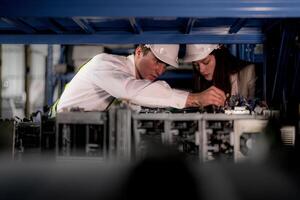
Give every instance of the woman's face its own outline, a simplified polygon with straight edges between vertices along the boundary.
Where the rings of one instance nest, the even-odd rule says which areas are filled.
[[[196,61],[192,62],[193,66],[197,67],[196,68],[200,73],[206,80],[211,81],[213,78],[213,76],[216,64],[215,56],[213,55],[208,55],[207,57],[201,60]]]

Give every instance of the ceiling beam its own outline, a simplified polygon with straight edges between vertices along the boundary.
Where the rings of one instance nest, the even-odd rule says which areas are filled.
[[[101,0],[70,0],[66,1],[58,0],[28,0],[24,1],[20,0],[2,0],[0,6],[0,15],[10,17],[75,17],[90,17],[92,16],[105,17],[186,17],[263,17],[267,18],[274,17],[299,17],[300,9],[300,1],[294,0],[267,0],[263,1],[259,0],[207,0],[203,1],[195,0],[164,0],[166,1],[158,0],[145,1],[135,0],[111,0],[107,1]]]
[[[238,32],[245,24],[247,20],[248,19],[242,18],[240,18],[236,20],[231,26],[228,32],[229,34],[233,34]]]
[[[36,30],[32,28],[32,27],[21,21],[16,18],[13,18],[1,17],[1,20],[13,26],[17,29],[25,33],[31,34],[36,32]]]
[[[129,21],[133,30],[134,33],[137,34],[141,34],[142,33],[142,29],[140,25],[138,24],[135,18],[129,18]]]
[[[84,32],[91,34],[95,33],[96,32],[92,26],[84,19],[81,19],[76,17],[72,17],[72,19],[83,31],[84,29]]]
[[[191,32],[193,27],[196,20],[195,18],[189,18],[184,32],[186,34],[190,34]]]
[[[56,23],[53,19],[49,18],[39,18],[39,22],[40,21],[51,30],[56,33],[59,34],[60,34],[64,33],[64,29],[63,31],[62,28],[56,24]]]
[[[75,34],[53,35],[41,35],[36,34],[32,35],[3,35],[5,34],[0,35],[0,43],[5,44],[128,44],[151,43],[168,43],[170,44],[179,43],[183,44],[188,43],[205,43],[209,44],[213,43],[234,44],[242,43],[255,44],[263,43],[265,37],[261,34],[197,34],[187,34],[169,33],[159,34],[149,33],[145,34],[145,32],[142,34],[93,34]]]

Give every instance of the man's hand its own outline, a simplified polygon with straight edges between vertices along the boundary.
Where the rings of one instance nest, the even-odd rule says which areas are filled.
[[[186,106],[187,107],[199,107],[211,105],[221,106],[225,106],[224,105],[226,98],[225,93],[221,90],[215,87],[216,86],[211,86],[211,87],[202,92],[198,93],[190,93],[187,99]]]

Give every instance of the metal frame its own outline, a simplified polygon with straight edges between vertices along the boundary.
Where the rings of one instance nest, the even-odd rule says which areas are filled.
[[[263,32],[266,27],[271,27],[282,18],[291,18],[300,17],[300,2],[295,0],[270,0],[262,2],[258,0],[247,1],[239,0],[213,0],[209,1],[187,0],[183,2],[179,0],[166,1],[154,0],[150,2],[141,2],[137,0],[130,0],[126,1],[118,0],[107,1],[89,0],[85,1],[79,0],[62,1],[58,0],[42,0],[38,2],[31,0],[26,1],[14,0],[4,0],[0,6],[0,43],[13,44],[19,43],[26,44],[34,43],[39,44],[103,44],[154,43],[234,43],[240,44],[245,43],[252,44],[264,42]],[[224,28],[220,32],[218,28]],[[249,30],[243,31],[244,27]]]
[[[48,45],[48,54],[46,60],[46,78],[45,95],[45,99],[46,105],[51,106],[53,102],[53,95],[54,89],[53,84],[54,86],[53,64],[53,47],[52,45]]]
[[[138,147],[141,141],[140,134],[141,134],[138,130],[138,121],[144,120],[149,121],[164,121],[164,131],[161,133],[162,135],[161,139],[163,144],[172,144],[173,140],[173,137],[171,129],[171,125],[172,121],[198,121],[198,131],[195,132],[195,143],[199,145],[199,158],[202,163],[208,161],[207,158],[208,149],[207,148],[207,135],[206,126],[207,122],[212,121],[233,121],[234,140],[236,141],[244,129],[249,131],[256,132],[258,126],[261,128],[261,120],[265,125],[268,118],[272,113],[268,117],[268,112],[263,115],[230,115],[218,113],[214,114],[203,113],[205,114],[197,113],[141,113],[132,113],[134,139],[135,141],[135,152],[137,155],[137,159],[139,159]],[[237,158],[237,153],[236,153],[239,149],[236,145],[240,143],[234,142],[234,151],[233,155],[234,161],[239,161],[240,155]],[[246,129],[242,123],[244,122],[248,123],[258,122],[258,125],[253,125],[253,130],[246,123]],[[239,120],[239,126],[234,125]]]
[[[74,160],[72,161],[78,160],[78,161],[87,159],[92,161],[93,159],[97,162],[106,160],[109,156],[109,152],[106,151],[107,145],[106,143],[108,135],[108,130],[107,123],[108,117],[106,112],[63,112],[61,113],[57,113],[56,118],[56,160],[59,161],[69,161]],[[78,156],[70,155],[60,155],[59,138],[60,131],[59,126],[63,124],[67,126],[72,125],[86,125],[86,139],[88,139],[88,126],[91,125],[103,125],[103,149],[100,150],[104,152],[102,157]],[[88,140],[86,140],[86,145],[88,142]],[[71,127],[67,127],[65,128],[69,128]]]
[[[234,158],[235,162],[242,161],[246,158],[242,153],[240,147],[240,138],[243,133],[253,134],[257,134],[262,133],[267,125],[268,120],[248,120],[243,119],[239,120],[235,120],[234,125],[234,130],[235,134],[234,141]],[[258,152],[261,153],[265,153],[263,152]],[[261,144],[259,145],[264,145],[262,144]]]
[[[80,0],[61,1],[59,0],[42,0],[38,2],[31,0],[24,1],[18,0],[3,0],[0,9],[0,13],[4,16],[26,16],[43,17],[54,16],[58,17],[89,16],[109,16],[114,17],[131,16],[142,17],[161,16],[171,17],[176,16],[195,17],[298,17],[300,12],[300,2],[296,0],[266,0],[268,1],[250,0],[245,1],[241,0],[213,0],[209,1],[187,0],[183,2],[180,0],[165,1],[157,0],[153,0],[150,2],[141,2],[137,0],[127,0],[129,1],[115,0],[108,1],[88,0],[84,1]]]
[[[258,121],[263,121],[265,122],[268,117],[270,117],[276,114],[277,113],[272,113],[274,111],[270,111],[271,113],[266,113],[263,115],[239,115],[233,114],[235,115],[229,115],[220,113],[214,114],[203,114],[201,122],[201,132],[200,136],[201,152],[201,161],[204,162],[208,161],[207,158],[208,151],[207,146],[207,136],[206,125],[208,121],[233,121],[233,124],[234,140],[238,140],[237,139],[241,133],[237,131],[244,128],[240,122],[240,126],[238,126],[239,129],[237,130],[235,124],[236,121],[243,121],[250,122],[255,121],[260,122]],[[236,158],[236,152],[239,148],[236,146],[238,142],[234,142],[234,153],[233,157],[235,162],[239,161],[239,158]],[[249,131],[250,131],[251,127],[247,126]],[[267,115],[270,114],[269,116]]]
[[[0,43],[5,44],[17,44],[15,43],[24,44],[46,44],[44,43],[51,44],[126,44],[153,43],[164,43],[169,44],[180,43],[184,44],[185,43],[221,43],[225,44],[238,43],[248,43],[252,44],[263,43],[264,39],[263,34],[259,33],[237,34],[232,34],[230,35],[226,33],[220,34],[213,33],[199,34],[186,34],[171,32],[160,33],[159,31],[155,32],[139,34],[122,33],[116,34],[117,33],[98,34],[70,34],[56,35],[40,34],[30,35],[4,34],[0,35]]]
[[[116,121],[115,123],[117,127],[116,128],[116,141],[117,139],[116,146],[116,156],[115,158],[119,160],[123,160],[127,161],[130,160],[132,152],[131,153],[132,147],[132,142],[131,123],[131,110],[127,109],[122,109],[122,108],[116,110]]]
[[[203,116],[199,113],[184,113],[186,114],[180,113],[134,113],[133,115],[132,113],[133,127],[133,132],[135,144],[134,152],[137,159],[139,159],[141,156],[138,148],[141,142],[140,133],[138,130],[138,121],[144,120],[157,121],[164,121],[164,130],[165,131],[161,132],[161,136],[162,144],[170,145],[173,144],[174,140],[173,133],[171,130],[171,123],[175,121],[197,121],[198,123],[198,130],[194,133],[195,135],[195,144],[200,144],[199,140],[200,140],[201,136],[200,137],[201,123],[198,122],[200,122]],[[198,149],[200,158],[201,158],[201,144]]]

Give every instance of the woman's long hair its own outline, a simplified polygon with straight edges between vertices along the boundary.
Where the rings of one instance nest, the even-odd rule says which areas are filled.
[[[221,46],[221,47],[215,50],[210,55],[214,55],[216,60],[216,65],[215,67],[212,81],[208,81],[200,74],[199,70],[195,67],[194,68],[194,92],[200,92],[208,88],[213,85],[222,90],[227,94],[227,93],[231,94],[231,88],[230,75],[234,74],[238,72],[245,67],[250,64],[249,62],[241,60],[237,58],[230,53],[228,49],[223,46]]]

